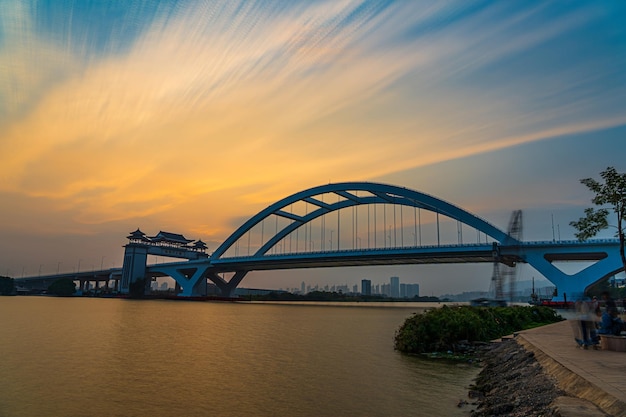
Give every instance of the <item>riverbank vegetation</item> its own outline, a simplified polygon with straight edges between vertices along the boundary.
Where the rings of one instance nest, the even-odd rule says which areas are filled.
[[[76,286],[73,280],[69,278],[59,278],[49,286],[46,292],[51,295],[62,296],[71,296],[75,294],[77,290],[76,291]]]
[[[0,276],[0,295],[14,295],[15,293],[15,288],[14,279],[9,277]]]
[[[485,342],[523,330],[564,320],[552,308],[539,306],[483,307],[461,306],[445,306],[420,314],[416,314],[408,318],[395,334],[395,349],[405,353],[420,354],[436,352],[443,352],[464,353],[473,344],[477,342]]]
[[[583,241],[595,236],[601,231],[610,227],[616,228],[617,236],[620,242],[620,256],[624,267],[626,270],[626,254],[625,250],[626,242],[626,173],[618,173],[614,167],[609,167],[600,173],[600,175],[604,182],[600,182],[592,178],[581,179],[580,182],[589,188],[595,195],[592,200],[592,204],[601,207],[597,209],[591,208],[584,209],[585,216],[576,221],[570,222],[570,226],[572,226],[578,231],[575,235],[579,240]],[[611,209],[615,214],[616,224],[609,224],[609,216]]]

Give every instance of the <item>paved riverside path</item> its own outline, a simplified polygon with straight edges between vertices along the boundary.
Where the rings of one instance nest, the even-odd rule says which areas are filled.
[[[626,417],[626,352],[620,352],[579,348],[574,340],[574,327],[577,323],[574,319],[561,322],[517,333],[516,340],[528,350],[533,351],[537,359],[547,372],[557,379],[559,387],[570,396],[586,400],[594,404],[605,413],[612,416]],[[575,412],[562,414],[569,416],[592,415],[581,410],[580,414]]]

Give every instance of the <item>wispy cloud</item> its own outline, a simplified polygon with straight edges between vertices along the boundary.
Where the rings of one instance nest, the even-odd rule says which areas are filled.
[[[156,11],[132,36],[122,29],[108,31],[97,55],[84,59],[91,50],[88,42],[69,48],[70,36],[43,39],[34,28],[33,3],[3,2],[3,32],[0,64],[0,128],[0,153],[9,156],[0,167],[0,191],[54,202],[51,206],[66,210],[80,223],[89,224],[180,213],[180,224],[193,228],[205,214],[195,206],[211,207],[212,220],[226,230],[229,218],[243,215],[294,190],[332,180],[367,179],[410,168],[545,139],[624,124],[624,75],[612,68],[604,53],[598,52],[597,67],[567,54],[561,67],[547,57],[571,34],[604,17],[592,6],[565,12],[543,4],[518,11],[507,3],[473,9],[457,3],[347,1],[295,2],[284,8],[265,1],[197,2]],[[144,17],[138,6],[117,19],[115,29]],[[237,203],[220,207],[229,197]],[[221,227],[206,226],[217,234]],[[565,51],[575,50],[566,42]]]

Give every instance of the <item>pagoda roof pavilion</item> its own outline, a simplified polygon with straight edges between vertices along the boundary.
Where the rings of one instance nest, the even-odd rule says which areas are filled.
[[[202,240],[197,240],[193,245],[194,249],[204,251],[209,248],[208,247]]]
[[[133,232],[132,231],[128,237],[127,235],[127,239],[135,241],[149,241],[149,238],[146,237],[146,234],[142,232],[138,227],[137,230]]]
[[[186,245],[194,241],[193,240],[187,239],[182,235],[163,231],[159,231],[158,235],[148,238],[153,242],[165,242],[169,243]]]

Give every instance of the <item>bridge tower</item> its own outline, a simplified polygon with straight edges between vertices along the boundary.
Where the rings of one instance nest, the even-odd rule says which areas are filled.
[[[149,240],[144,233],[138,229],[127,236],[129,242],[125,247],[121,284],[120,285],[120,292],[124,294],[129,294],[130,285],[139,279],[143,279],[146,275],[146,270],[147,258],[149,250]]]
[[[183,235],[161,231],[156,236],[148,237],[138,229],[127,236],[129,243],[125,246],[125,252],[120,289],[121,293],[127,294],[132,284],[140,279],[162,275],[170,276],[182,287],[184,295],[206,295],[206,286],[205,273],[209,263],[200,262],[201,266],[191,266],[187,265],[183,267],[177,266],[169,267],[165,265],[147,265],[147,255],[186,259],[190,261],[202,261],[208,258],[207,245],[200,240],[192,244],[193,240],[186,239]],[[145,290],[149,290],[150,281],[147,281]]]

